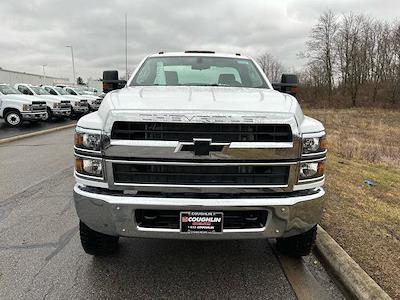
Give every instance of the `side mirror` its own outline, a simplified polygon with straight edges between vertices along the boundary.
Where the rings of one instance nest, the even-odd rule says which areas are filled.
[[[280,83],[272,83],[274,89],[284,93],[287,93],[295,97],[298,92],[298,76],[294,74],[282,74],[281,81]]]
[[[104,71],[103,74],[103,92],[106,93],[110,92],[110,91],[122,88],[126,85],[126,80],[119,80],[118,71],[114,70],[109,70],[111,71]]]

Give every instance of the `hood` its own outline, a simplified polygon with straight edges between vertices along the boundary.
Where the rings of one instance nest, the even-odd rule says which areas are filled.
[[[68,100],[61,97],[63,96],[47,95],[35,95],[35,98],[40,99],[42,101],[46,101],[48,103],[60,103],[60,101],[64,100]]]
[[[291,97],[271,89],[240,88],[238,87],[179,87],[171,86],[167,87],[155,86],[149,87],[132,87],[124,88],[111,94],[111,100],[115,110],[156,110],[179,111],[223,111],[238,112],[242,113],[249,112],[289,113],[293,102]]]
[[[59,99],[69,101],[72,103],[73,102],[79,102],[81,100],[78,96],[70,95],[58,95]]]
[[[31,104],[33,100],[34,101],[42,101],[44,100],[37,99],[29,95],[19,94],[10,94],[8,95],[0,95],[0,98],[5,100],[9,100],[16,101],[26,104]]]
[[[100,97],[92,95],[88,95],[84,94],[85,95],[81,95],[77,96],[84,100],[88,100],[92,101],[101,99]]]

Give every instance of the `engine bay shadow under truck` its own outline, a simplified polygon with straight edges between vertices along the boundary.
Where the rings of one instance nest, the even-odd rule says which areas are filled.
[[[294,95],[297,87],[297,77],[293,75],[282,75],[282,82],[273,86],[254,60],[239,54],[228,55],[211,52],[188,51],[180,53],[160,53],[146,57],[126,83],[118,79],[118,71],[104,71],[103,82],[106,95],[98,111],[84,116],[78,121],[75,134],[75,174],[74,200],[80,223],[80,237],[84,251],[93,255],[109,255],[117,250],[119,237],[182,239],[258,239],[277,238],[277,249],[284,255],[301,256],[309,254],[316,239],[316,226],[322,214],[324,190],[324,166],[326,155],[325,129],[320,122],[304,115]]]

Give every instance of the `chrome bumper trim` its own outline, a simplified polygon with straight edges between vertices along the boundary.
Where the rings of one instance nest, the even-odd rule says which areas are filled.
[[[48,112],[22,112],[21,114],[23,119],[26,120],[40,120],[46,117],[47,113]]]
[[[198,162],[194,161],[190,162],[170,161],[152,161],[134,160],[136,161],[123,160],[105,159],[106,162],[116,163],[133,164],[142,164],[165,165],[175,165],[198,166],[271,166],[281,166],[296,165],[298,162],[250,162],[252,163],[242,162]]]
[[[322,212],[324,191],[322,188],[310,190],[309,194],[284,197],[267,196],[263,198],[173,198],[113,195],[97,192],[85,191],[83,186],[77,184],[74,188],[74,197],[75,205],[79,218],[92,229],[106,234],[133,237],[192,239],[242,239],[269,238],[296,235],[308,230],[318,223]],[[268,218],[264,228],[250,229],[238,229],[224,230],[222,234],[214,235],[194,235],[182,234],[177,230],[172,229],[140,228],[135,219],[135,209],[182,210],[212,210],[216,211],[239,210],[250,210],[259,209],[268,211]]]

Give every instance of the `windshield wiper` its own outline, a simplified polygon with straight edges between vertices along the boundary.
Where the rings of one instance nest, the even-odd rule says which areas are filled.
[[[230,85],[226,84],[216,83],[212,83],[214,84],[199,84],[197,85],[196,83],[196,86],[209,86],[216,87],[220,86],[231,87]]]

